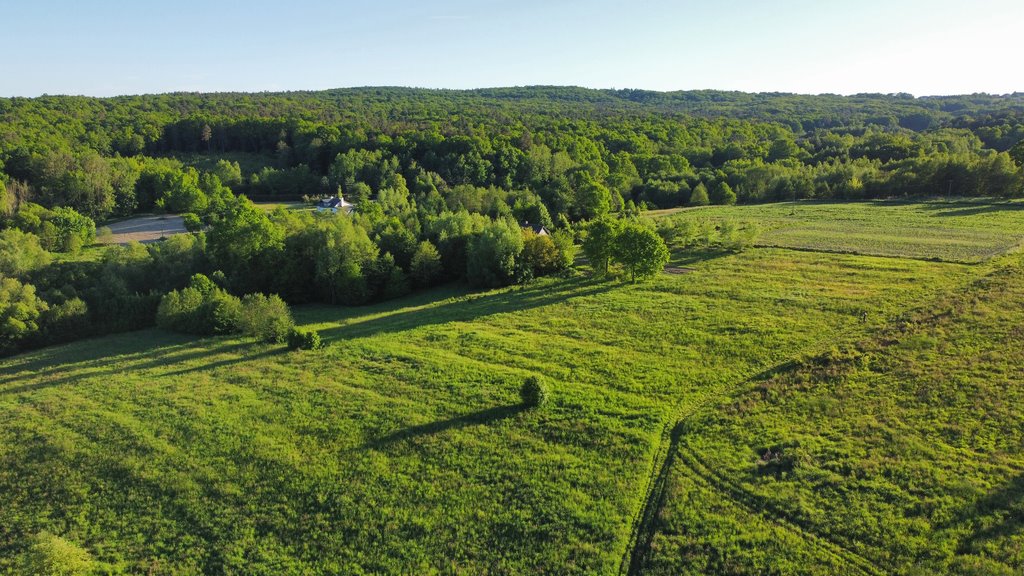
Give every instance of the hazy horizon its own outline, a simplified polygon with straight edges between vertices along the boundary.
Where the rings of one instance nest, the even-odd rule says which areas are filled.
[[[752,94],[810,96],[834,96],[847,98],[862,96],[893,96],[908,94],[916,99],[958,97],[980,95],[1001,97],[1024,94],[1024,90],[1001,93],[989,92],[956,93],[944,94],[914,94],[905,91],[889,92],[859,92],[855,93],[764,91],[734,90],[715,88],[692,88],[673,90],[663,90],[629,86],[617,87],[596,87],[572,85],[534,84],[527,85],[483,86],[472,88],[457,88],[399,85],[364,85],[338,86],[312,89],[242,90],[217,90],[211,91],[177,90],[158,92],[144,92],[102,95],[67,93],[44,93],[27,96],[18,95],[10,96],[0,96],[0,98],[80,97],[106,99],[113,98],[159,96],[179,94],[221,95],[232,94],[243,94],[247,95],[313,93],[346,90],[362,90],[385,89],[416,90],[444,92],[470,92],[491,90],[557,88],[611,91],[632,90],[665,94],[695,92],[716,92]]]
[[[397,0],[378,2],[300,0],[285,7],[263,0],[253,2],[184,0],[171,6],[47,0],[28,3],[4,1],[11,55],[0,63],[0,96],[80,95],[101,97],[182,92],[275,92],[394,86],[457,90],[526,86],[575,86],[598,89],[627,87],[661,92],[699,90],[838,95],[907,93],[922,96],[1011,93],[1024,91],[1024,72],[1015,64],[1017,24],[1024,19],[1024,3],[1007,0],[984,0],[970,4],[948,0],[867,0],[823,5],[806,0],[784,0],[770,5],[752,0],[735,0],[710,4],[683,1],[567,0],[445,0],[428,4]]]

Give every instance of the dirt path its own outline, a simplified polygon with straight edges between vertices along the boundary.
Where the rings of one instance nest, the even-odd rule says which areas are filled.
[[[149,215],[135,217],[110,224],[105,226],[111,230],[112,234],[97,239],[97,243],[108,244],[126,244],[133,241],[144,243],[155,242],[167,237],[187,232],[180,216],[172,215]]]

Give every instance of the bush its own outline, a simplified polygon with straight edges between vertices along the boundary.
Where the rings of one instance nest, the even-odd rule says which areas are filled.
[[[53,576],[71,576],[91,574],[96,566],[91,554],[86,550],[75,544],[58,536],[45,532],[41,532],[33,538],[32,545],[23,558],[23,568],[26,574]]]
[[[546,402],[548,395],[546,387],[539,377],[535,376],[528,376],[524,382],[520,390],[520,394],[523,405],[530,407],[538,407],[542,405]]]
[[[241,312],[239,326],[242,333],[256,338],[264,342],[277,343],[286,342],[289,333],[295,325],[287,305],[278,295],[267,296],[259,293],[246,295],[241,302]]]
[[[239,331],[243,314],[241,301],[220,288],[204,275],[196,274],[192,278],[188,287],[181,290],[170,292],[163,297],[157,310],[156,322],[162,328],[179,332],[202,335],[229,334]]]
[[[0,231],[0,275],[11,277],[21,277],[27,273],[45,266],[50,262],[51,256],[42,246],[38,237],[33,234],[23,232],[17,229],[13,228]]]
[[[533,277],[543,276],[561,269],[562,263],[560,251],[550,236],[546,235],[537,235],[531,230],[524,230],[524,245],[521,264],[532,272]]]
[[[287,341],[288,348],[292,350],[320,350],[323,346],[322,341],[318,332],[314,330],[304,330],[293,328],[288,332]]]
[[[194,213],[185,213],[181,215],[183,221],[183,225],[187,231],[194,233],[200,231],[202,228],[202,223],[198,215]]]

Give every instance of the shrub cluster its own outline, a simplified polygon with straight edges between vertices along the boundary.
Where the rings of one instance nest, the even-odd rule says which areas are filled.
[[[303,330],[294,328],[289,331],[287,338],[287,344],[289,349],[294,350],[317,350],[321,349],[323,345],[319,333],[314,330]]]
[[[158,326],[169,330],[186,333],[204,335],[240,333],[253,337],[261,341],[281,343],[285,341],[294,324],[287,304],[277,295],[250,294],[241,299],[230,294],[204,275],[195,274],[186,288],[168,293],[162,299],[158,308],[156,318]]]
[[[528,376],[525,380],[520,390],[520,395],[522,404],[528,407],[539,407],[546,403],[548,396],[548,391],[546,386],[538,376]]]

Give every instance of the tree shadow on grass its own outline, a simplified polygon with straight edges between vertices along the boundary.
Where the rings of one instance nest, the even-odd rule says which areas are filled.
[[[130,371],[136,371],[162,367],[215,355],[234,353],[254,345],[250,342],[226,342],[208,348],[209,340],[196,340],[192,337],[175,335],[172,341],[183,343],[159,348],[152,348],[153,339],[137,338],[141,343],[137,351],[131,352],[119,346],[115,354],[104,356],[94,356],[75,362],[61,362],[60,350],[19,366],[20,373],[30,369],[33,373],[28,377],[17,375],[0,379],[0,396],[11,395],[76,383],[85,380],[94,380],[117,375]],[[220,361],[225,364],[247,360],[276,352],[272,350],[259,354]],[[111,357],[125,363],[120,366],[82,372],[90,368],[106,366]],[[52,375],[59,377],[18,385],[19,381],[46,378]],[[49,363],[50,368],[43,370],[33,369],[37,363]],[[177,372],[184,373],[207,368],[210,364]],[[175,373],[157,375],[162,376]],[[3,387],[10,384],[16,385]]]
[[[701,263],[736,254],[736,252],[728,250],[713,248],[702,248],[696,249],[682,248],[672,249],[669,260],[666,266],[673,267],[686,267]]]
[[[434,305],[410,308],[407,301],[400,301],[391,309],[380,315],[363,320],[356,319],[340,326],[319,331],[324,343],[367,337],[381,334],[402,332],[426,326],[455,322],[466,322],[490,315],[528,310],[603,293],[614,289],[620,284],[575,276],[552,283],[544,282],[534,285],[483,293],[457,298]]]
[[[965,510],[959,517],[960,522],[971,524],[976,523],[978,519],[1002,511],[1002,518],[992,524],[973,531],[962,540],[957,550],[958,554],[970,554],[986,548],[989,542],[1001,540],[1024,532],[1024,474],[1020,474],[1003,486],[995,490]]]
[[[95,337],[24,352],[18,355],[0,359],[0,374],[5,375],[27,372],[32,372],[35,377],[47,372],[72,370],[95,365],[100,366],[106,364],[107,358],[116,357],[120,360],[149,357],[159,350],[173,350],[181,348],[194,341],[194,337],[152,329],[141,331],[121,333]],[[12,376],[0,376],[0,384],[19,378]]]
[[[1008,211],[1012,212],[1024,210],[1024,203],[1018,202],[1001,201],[1001,202],[939,203],[927,203],[923,205],[924,209],[934,212],[934,216],[941,217],[950,217],[969,216],[982,214]]]
[[[367,442],[359,448],[363,450],[368,449],[381,450],[397,443],[425,436],[429,436],[472,425],[486,424],[513,417],[526,410],[528,406],[521,404],[495,407],[447,419],[405,428]]]
[[[157,375],[159,377],[183,375],[202,371],[206,371],[264,358],[280,355],[288,351],[288,348],[282,345],[259,352],[259,353],[220,360],[192,367],[161,373]],[[250,346],[254,344],[246,344],[246,346]]]

